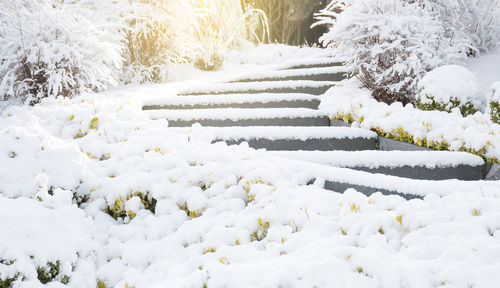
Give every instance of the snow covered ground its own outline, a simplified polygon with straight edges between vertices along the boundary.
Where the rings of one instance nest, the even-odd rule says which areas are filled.
[[[0,284],[13,280],[14,287],[92,287],[147,288],[154,287],[494,287],[500,282],[500,189],[497,182],[413,181],[387,176],[382,178],[363,172],[278,158],[265,151],[252,150],[245,144],[229,147],[222,143],[213,144],[194,128],[188,135],[169,128],[166,120],[152,120],[141,109],[143,96],[149,92],[174,93],[176,83],[132,88],[123,87],[95,95],[84,95],[71,99],[46,99],[36,107],[14,106],[0,110]],[[324,177],[352,178],[364,182],[385,182],[389,185],[409,185],[408,190],[425,194],[424,200],[407,200],[397,196],[384,196],[378,192],[368,197],[351,189],[342,194],[324,190],[318,185],[302,186],[306,169],[325,173]]]

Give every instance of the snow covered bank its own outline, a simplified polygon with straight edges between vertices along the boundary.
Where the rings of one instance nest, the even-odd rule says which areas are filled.
[[[334,119],[344,120],[348,122],[354,121],[353,126],[375,130],[381,135],[399,140],[416,144],[420,146],[429,147],[439,150],[466,151],[483,157],[492,162],[497,162],[500,157],[500,125],[493,123],[486,114],[478,113],[463,118],[457,109],[451,113],[436,111],[422,111],[409,105],[403,107],[399,102],[389,105],[378,102],[372,98],[369,91],[361,88],[358,80],[351,79],[331,88],[323,97],[320,109]]]
[[[106,95],[85,95],[72,99],[45,99],[37,107],[10,107],[0,113],[0,168],[0,283],[15,283],[16,287],[96,287],[97,283],[119,288],[184,287],[326,287],[351,285],[369,287],[432,287],[440,285],[490,287],[499,282],[500,256],[500,190],[496,182],[473,182],[468,184],[458,181],[428,186],[432,191],[422,200],[406,201],[400,197],[375,194],[369,197],[352,190],[342,194],[324,190],[316,186],[301,186],[298,176],[323,168],[290,160],[278,160],[266,152],[250,149],[244,144],[228,147],[223,143],[214,144],[194,132],[188,135],[178,133],[164,120],[150,120],[141,109],[141,101],[124,90],[116,92],[117,97]],[[323,172],[332,176],[369,181],[374,180],[361,172],[334,167]],[[428,183],[413,180],[412,187],[425,192]],[[390,185],[406,185],[404,178]]]

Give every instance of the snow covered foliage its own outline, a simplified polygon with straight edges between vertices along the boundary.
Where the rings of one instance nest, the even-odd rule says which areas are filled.
[[[451,109],[458,108],[463,116],[471,115],[478,111],[484,110],[484,98],[475,75],[466,68],[459,65],[446,65],[437,68],[427,73],[421,80],[419,84],[418,107],[423,110],[437,110],[451,112]]]
[[[492,85],[490,94],[487,99],[488,103],[488,108],[492,121],[496,123],[500,124],[500,81],[499,81],[497,82],[496,82]]]
[[[498,26],[497,2],[492,0],[474,2],[450,0],[436,1],[432,0],[410,1],[403,0],[389,1],[370,0],[366,1],[342,0],[334,0],[318,16],[318,22],[314,25],[327,25],[331,28],[321,39],[324,45],[332,49],[335,56],[346,58],[346,63],[358,71],[357,75],[364,85],[372,91],[372,95],[379,101],[390,103],[397,101],[405,103],[416,102],[416,95],[418,91],[418,81],[429,71],[439,66],[456,62],[468,56],[494,48],[498,40]]]
[[[116,83],[114,71],[121,64],[120,47],[111,42],[104,31],[100,29],[91,21],[85,17],[84,5],[75,5],[62,2],[26,0],[18,1],[4,1],[0,13],[0,100],[15,99],[31,104],[39,102],[41,98],[51,95],[73,96],[83,89],[99,90],[107,85]]]
[[[178,38],[184,45],[183,49],[186,56],[191,59],[195,66],[202,70],[218,70],[222,65],[227,55],[229,48],[237,47],[248,40],[263,41],[268,35],[268,25],[266,16],[262,10],[250,7],[244,10],[240,1],[236,0],[190,0],[184,2],[186,13],[182,14],[183,19],[181,20],[185,27],[182,31],[181,38]],[[259,27],[265,27],[258,33],[257,31]]]
[[[291,171],[300,172],[303,167],[286,161],[271,161],[266,151],[249,149],[246,144],[228,147],[223,143],[213,144],[193,128],[189,135],[178,134],[168,128],[165,120],[150,120],[143,111],[136,92],[117,91],[118,98],[105,94],[43,100],[35,107],[10,107],[0,113],[0,137],[7,148],[0,152],[2,164],[12,149],[17,155],[10,164],[30,168],[21,191],[18,181],[8,183],[11,178],[18,179],[18,169],[4,169],[0,181],[0,285],[25,288],[62,287],[102,288],[199,287],[325,287],[353,285],[363,287],[424,287],[433,285],[493,287],[500,281],[500,261],[496,252],[500,250],[499,191],[496,181],[466,182],[450,181],[437,192],[430,193],[422,200],[407,201],[398,196],[386,196],[376,193],[368,197],[351,189],[342,194],[325,190],[313,185],[300,185]],[[75,183],[61,178],[80,181],[78,190],[89,198],[77,202],[72,192]],[[419,182],[414,184],[425,190],[429,187]],[[344,173],[355,172],[344,168]]]
[[[124,61],[123,72],[120,76],[121,82],[126,83],[158,82],[162,82],[167,79],[169,58],[173,40],[173,33],[169,23],[173,22],[169,5],[164,1],[141,1],[135,0],[122,4],[126,8],[123,14],[123,24],[120,31],[123,35],[124,48],[123,51]]]
[[[410,105],[405,106],[397,102],[390,105],[378,102],[372,98],[368,89],[362,89],[361,83],[356,79],[351,79],[329,90],[323,97],[320,109],[329,115],[332,119],[344,121],[363,128],[375,130],[380,135],[393,139],[437,150],[464,151],[478,155],[490,162],[500,163],[500,125],[493,123],[488,115],[478,112],[464,118],[458,109],[452,109],[450,113],[438,111],[423,111]]]

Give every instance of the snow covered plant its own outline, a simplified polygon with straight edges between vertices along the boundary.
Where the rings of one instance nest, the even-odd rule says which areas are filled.
[[[458,47],[469,56],[476,56],[481,53],[492,51],[498,47],[500,39],[500,2],[496,0],[470,0],[466,1],[460,0],[416,0],[431,9],[439,18],[442,22],[442,25],[445,30],[445,36],[450,42],[452,46]]]
[[[172,46],[173,37],[170,25],[172,21],[170,14],[168,10],[169,6],[165,1],[146,1],[136,0],[129,3],[123,3],[127,8],[125,14],[125,22],[122,28],[122,32],[124,35],[124,60],[123,72],[121,76],[121,82],[128,83],[157,82],[161,82],[167,80],[167,67],[170,60],[169,54]]]
[[[480,110],[484,105],[483,96],[476,78],[474,74],[464,67],[459,65],[446,65],[437,68],[426,74],[419,83],[418,107],[423,110],[437,110],[450,112],[457,107],[463,116],[471,115]]]
[[[186,2],[189,6],[187,10],[191,12],[191,15],[183,15],[188,21],[187,29],[185,38],[188,54],[193,60],[196,67],[202,70],[217,70],[222,66],[228,49],[250,39],[260,41],[264,40],[267,36],[268,32],[266,14],[260,9],[250,8],[243,11],[240,1],[234,0],[191,0]],[[257,27],[265,27],[261,35],[256,34]]]
[[[442,38],[444,32],[437,17],[426,8],[418,3],[398,0],[390,1],[366,0],[368,1],[334,0],[317,17],[318,21],[314,25],[327,25],[331,29],[319,39],[326,46],[332,49],[335,56],[346,59],[346,64],[358,72],[357,76],[365,86],[371,90],[374,97],[379,101],[390,103],[397,101],[405,103],[415,102],[418,79],[427,72],[440,65],[450,62],[459,57]]]
[[[61,95],[71,97],[83,89],[99,90],[109,84],[115,84],[114,68],[121,64],[120,48],[109,41],[103,30],[99,30],[95,24],[84,17],[83,6],[74,5],[59,1],[39,0],[20,0],[16,1],[4,1],[0,13],[0,100],[14,99],[31,104],[38,103],[42,97]]]
[[[490,94],[487,100],[488,100],[488,111],[490,114],[492,121],[496,123],[500,124],[500,81],[496,81],[498,82],[493,83]]]

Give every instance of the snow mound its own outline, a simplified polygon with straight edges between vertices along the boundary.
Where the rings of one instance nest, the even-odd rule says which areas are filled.
[[[69,190],[73,190],[77,188],[84,174],[86,163],[81,152],[76,144],[63,141],[53,136],[46,130],[36,123],[31,123],[25,126],[16,126],[12,125],[2,128],[0,123],[0,166],[0,192],[4,195],[12,198],[21,196],[32,197],[37,193],[41,186],[43,186],[50,190],[57,188],[61,188]],[[40,174],[47,178],[44,183],[38,183],[36,179]]]
[[[67,282],[74,287],[95,287],[95,257],[94,252],[98,247],[93,239],[94,229],[92,221],[86,217],[85,213],[75,206],[71,206],[71,194],[69,194],[69,203],[60,198],[53,197],[44,202],[26,198],[10,199],[0,196],[0,226],[2,230],[0,240],[0,278],[4,279],[15,278],[23,282],[21,287],[45,287],[40,285],[37,279],[43,278],[42,269],[55,279],[42,280],[49,282]],[[48,272],[51,268],[56,271]]]
[[[437,68],[427,73],[419,82],[419,88],[420,102],[429,104],[433,100],[436,102],[447,105],[452,100],[456,99],[462,104],[471,103],[478,108],[484,107],[484,98],[481,92],[480,86],[474,74],[465,67],[458,65],[446,65]]]

